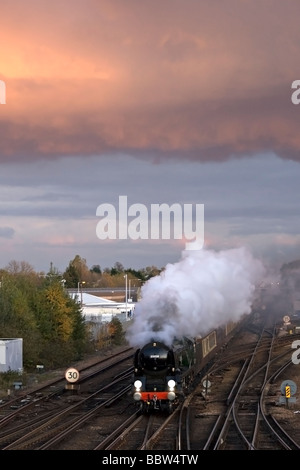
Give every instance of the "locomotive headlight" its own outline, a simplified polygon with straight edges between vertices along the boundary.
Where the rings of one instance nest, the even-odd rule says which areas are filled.
[[[168,381],[168,386],[170,390],[170,391],[174,391],[176,383],[173,379],[172,379]]]
[[[136,380],[134,383],[134,388],[135,386],[136,391],[140,391],[142,386],[142,382],[140,380]]]
[[[170,391],[169,393],[168,391],[168,398],[170,401],[174,401],[175,399],[175,393],[174,391]]]

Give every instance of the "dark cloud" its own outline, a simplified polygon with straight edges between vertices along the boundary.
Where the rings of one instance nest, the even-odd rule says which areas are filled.
[[[9,227],[1,227],[0,225],[0,238],[12,239],[14,237],[15,231],[13,228]]]

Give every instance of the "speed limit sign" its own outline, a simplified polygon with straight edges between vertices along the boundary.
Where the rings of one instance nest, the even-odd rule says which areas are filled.
[[[78,381],[79,377],[79,373],[77,369],[73,368],[68,368],[65,373],[65,376],[66,380],[70,383],[74,383]]]

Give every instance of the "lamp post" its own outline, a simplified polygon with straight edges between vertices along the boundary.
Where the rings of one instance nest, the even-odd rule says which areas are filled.
[[[83,296],[82,289],[82,285],[85,284],[85,281],[79,281],[78,284],[78,297],[80,292],[81,306],[82,306],[83,302]],[[79,290],[80,287],[80,291]]]
[[[128,275],[126,274],[124,275],[125,281],[125,295],[126,311],[126,320],[127,318],[127,279]]]

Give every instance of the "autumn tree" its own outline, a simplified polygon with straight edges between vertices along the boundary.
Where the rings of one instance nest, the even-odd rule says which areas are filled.
[[[6,271],[1,274],[0,303],[0,337],[9,338],[23,338],[23,358],[25,366],[30,366],[37,363],[39,356],[39,349],[42,342],[42,338],[38,329],[34,312],[32,307],[34,297],[36,294],[36,284],[31,272],[26,283],[26,275],[22,272],[13,271],[14,275]]]
[[[122,344],[124,340],[125,334],[123,330],[122,324],[118,318],[117,317],[113,317],[113,319],[109,322],[108,327],[108,332],[111,337],[112,343],[116,345],[120,345]]]
[[[77,288],[79,282],[83,281],[87,282],[90,276],[90,271],[87,265],[86,260],[78,255],[76,255],[74,259],[70,261],[68,266],[63,274],[63,276],[66,281],[66,287],[71,288]]]
[[[57,365],[63,361],[70,360],[75,356],[80,357],[84,350],[88,337],[83,318],[79,304],[68,295],[63,288],[60,282],[56,280],[45,284],[44,288],[39,291],[36,313],[39,328],[45,343],[43,354],[45,362],[48,356],[52,357],[53,364]],[[52,353],[48,354],[51,348]],[[57,354],[53,354],[56,350]]]

